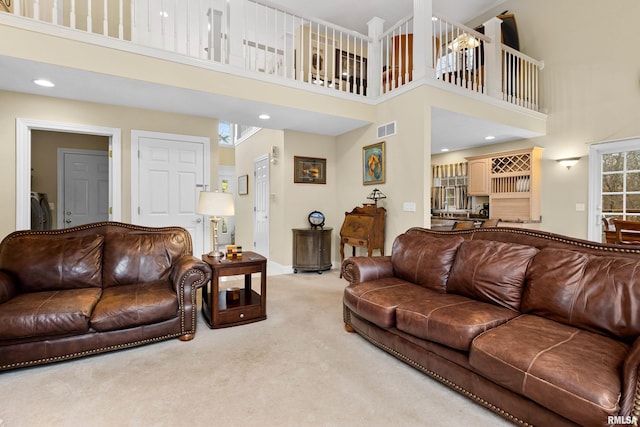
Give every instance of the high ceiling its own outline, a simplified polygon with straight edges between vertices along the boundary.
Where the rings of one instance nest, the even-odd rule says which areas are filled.
[[[348,29],[355,30],[363,34],[367,34],[367,22],[376,16],[385,20],[385,29],[412,13],[414,0],[329,0],[319,1],[297,0],[272,0],[271,3],[277,4],[292,10],[302,13],[308,17],[315,17],[341,26]],[[434,13],[461,23],[465,23],[495,7],[506,0],[433,0],[433,7]]]
[[[33,79],[46,76],[60,83],[55,88],[47,89],[46,95],[64,98],[151,109],[216,118],[243,124],[258,125],[255,118],[268,107],[273,111],[276,107],[202,93],[137,81],[131,81],[95,73],[0,56],[0,67],[3,71],[3,77],[0,81],[0,89],[26,93],[43,94],[42,88],[32,85]],[[367,23],[374,15],[384,19],[389,26],[412,12],[413,0],[327,0],[316,2],[305,0],[272,0],[272,2],[310,17],[315,17],[363,33],[367,33]],[[534,136],[521,130],[490,122],[462,117],[458,114],[442,110],[433,110],[432,152],[436,153],[445,147],[453,150],[466,148],[483,144],[485,135],[492,134],[497,138],[491,143],[502,142]],[[322,134],[337,135],[366,124],[360,122],[278,107],[268,126],[277,129],[290,129]],[[435,13],[459,22],[467,22],[506,0],[433,0]],[[465,121],[464,133],[457,125],[461,120]],[[121,89],[116,91],[108,89],[114,87]],[[174,102],[181,99],[189,102]]]

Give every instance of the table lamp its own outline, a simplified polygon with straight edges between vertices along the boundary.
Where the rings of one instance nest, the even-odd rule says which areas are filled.
[[[198,214],[210,216],[211,225],[211,250],[208,255],[214,257],[221,257],[225,255],[222,251],[217,250],[218,244],[218,224],[222,216],[234,216],[234,201],[233,194],[224,192],[213,192],[201,191],[199,197],[197,211]]]
[[[381,199],[385,199],[387,196],[381,192],[381,191],[376,188],[374,188],[374,189],[367,197],[367,199],[373,200],[374,202],[375,207],[377,207],[377,201]]]

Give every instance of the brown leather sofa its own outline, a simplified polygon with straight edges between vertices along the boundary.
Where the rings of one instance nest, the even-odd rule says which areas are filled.
[[[373,344],[516,424],[545,426],[629,424],[637,420],[640,410],[640,339],[640,248],[600,244],[549,233],[513,228],[484,228],[456,231],[442,231],[414,228],[395,238],[391,256],[347,258],[342,265],[342,275],[350,282],[344,292],[344,319],[347,330],[354,330]]]
[[[196,290],[211,279],[211,270],[207,264],[192,256],[191,235],[184,229],[177,227],[152,228],[113,222],[102,222],[60,230],[42,231],[17,231],[6,236],[0,244],[0,371],[66,360],[146,344],[177,337],[185,341],[193,339],[196,329]]]

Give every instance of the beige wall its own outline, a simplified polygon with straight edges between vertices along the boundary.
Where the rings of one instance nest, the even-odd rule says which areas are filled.
[[[424,206],[425,202],[424,191],[425,174],[430,144],[430,140],[428,132],[430,120],[425,101],[425,88],[421,87],[385,102],[379,106],[376,124],[338,137],[337,148],[339,163],[337,175],[340,183],[338,205],[342,214],[371,201],[365,198],[376,187],[388,197],[378,204],[387,210],[386,233],[386,253],[390,253],[391,245],[395,236],[412,226],[420,226],[424,224]],[[397,120],[397,135],[384,138],[386,158],[385,164],[386,172],[385,183],[377,185],[363,185],[363,147],[382,141],[376,138],[376,126]],[[403,212],[403,202],[416,203],[416,212]]]
[[[277,158],[270,165],[270,201],[269,206],[270,230],[270,260],[285,266],[292,265],[292,228],[308,227],[307,217],[310,212],[316,210],[322,211],[326,217],[326,227],[334,227],[334,255],[337,247],[337,236],[342,220],[336,210],[336,202],[339,185],[336,176],[335,138],[331,137],[292,131],[283,131],[263,129],[236,147],[236,175],[249,174],[249,195],[236,197],[236,242],[247,248],[253,248],[253,232],[254,180],[253,176],[254,162],[271,151],[271,147],[276,146]],[[293,182],[294,172],[294,156],[318,157],[327,159],[327,184],[298,184]]]
[[[31,134],[31,190],[41,193],[46,193],[48,201],[53,205],[52,215],[53,219],[53,228],[56,228],[56,217],[58,206],[57,186],[58,170],[58,148],[102,151],[106,152],[109,148],[109,138],[104,136],[59,132],[40,131],[34,130]]]
[[[218,148],[217,139],[218,121],[210,119],[115,106],[65,100],[39,96],[0,91],[0,178],[3,185],[0,189],[0,199],[4,201],[0,214],[0,235],[3,236],[15,230],[16,146],[16,118],[34,119],[64,123],[119,128],[122,133],[122,221],[130,221],[131,204],[130,177],[130,146],[131,129],[208,137],[211,141],[211,159],[212,183],[217,182]]]
[[[219,147],[219,166],[235,166],[235,148]],[[215,143],[217,144],[217,140]]]
[[[246,250],[253,250],[253,212],[255,192],[254,164],[257,159],[268,155],[272,146],[276,146],[282,152],[284,137],[283,131],[262,129],[247,140],[236,146],[236,176],[248,175],[248,195],[237,195],[235,210],[236,232],[236,244],[241,245]],[[270,258],[278,257],[279,241],[281,237],[280,231],[282,227],[281,223],[284,209],[279,201],[282,197],[283,188],[282,179],[282,162],[270,163],[270,193],[275,195],[275,199],[279,203],[270,202]]]
[[[338,192],[342,186],[337,177],[336,146],[334,137],[324,136],[292,131],[285,131],[283,155],[281,159],[284,174],[283,179],[283,193],[279,200],[283,210],[283,222],[279,224],[276,236],[283,246],[279,250],[282,254],[282,264],[291,266],[292,260],[292,228],[309,228],[308,215],[313,211],[318,210],[325,214],[325,227],[333,227],[332,244],[332,254],[334,261],[342,218],[337,211],[336,205]],[[326,184],[320,184],[294,183],[294,156],[324,158],[327,162],[327,175]]]

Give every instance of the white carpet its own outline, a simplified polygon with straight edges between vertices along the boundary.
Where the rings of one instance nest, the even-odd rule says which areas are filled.
[[[342,292],[346,283],[335,270],[323,274],[309,273],[268,277],[267,320],[247,325],[215,330],[208,329],[199,312],[198,328],[194,341],[182,342],[177,339],[118,352],[50,365],[0,373],[0,427],[37,426],[309,426],[507,426],[508,422],[373,346],[357,335],[345,332],[342,319]]]

